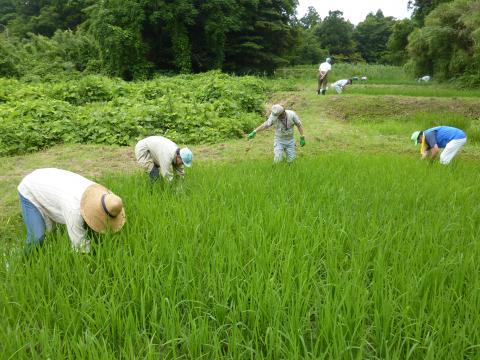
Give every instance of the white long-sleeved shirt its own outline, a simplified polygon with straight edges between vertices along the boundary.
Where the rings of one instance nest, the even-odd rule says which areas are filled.
[[[293,111],[289,110],[285,110],[286,115],[286,119],[284,122],[277,117],[272,114],[271,113],[269,117],[262,125],[264,129],[271,127],[273,125],[275,125],[275,136],[277,139],[288,140],[293,139],[294,133],[293,125],[296,125],[297,127],[302,124],[297,114]]]
[[[47,230],[51,230],[54,223],[65,224],[73,249],[83,252],[90,252],[90,242],[85,236],[86,232],[84,220],[80,211],[80,204],[82,196],[86,189],[94,183],[82,176],[69,171],[53,168],[45,168],[36,170],[24,177],[18,187],[19,193],[33,204],[39,211],[44,219]]]
[[[136,146],[135,150],[137,161],[149,171],[150,171],[152,167],[149,163],[151,159],[154,165],[159,166],[160,174],[169,181],[173,180],[173,173],[174,169],[179,176],[183,177],[184,175],[183,165],[178,165],[174,164],[176,157],[178,146],[173,141],[161,136],[151,136],[139,141]]]

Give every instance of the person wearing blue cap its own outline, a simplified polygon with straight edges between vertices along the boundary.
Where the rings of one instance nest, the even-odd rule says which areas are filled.
[[[420,143],[421,147],[420,151],[422,160],[429,157],[433,160],[439,153],[440,149],[444,149],[440,155],[440,163],[444,165],[449,164],[451,161],[465,144],[467,139],[465,133],[461,130],[454,127],[444,126],[438,126],[425,130],[412,132],[411,139],[416,145]]]
[[[149,175],[152,180],[156,180],[160,175],[169,181],[172,181],[174,177],[174,171],[179,177],[183,178],[184,174],[183,166],[192,167],[193,154],[189,148],[185,147],[181,149],[172,141],[162,136],[151,136],[139,141],[135,147],[135,156],[138,163]]]

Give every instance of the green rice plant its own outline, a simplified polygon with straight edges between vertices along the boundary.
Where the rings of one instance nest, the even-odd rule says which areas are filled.
[[[73,253],[63,228],[48,237],[41,251],[27,258],[14,254],[0,257],[0,349],[4,358],[180,358],[291,359],[305,358],[478,359],[480,340],[479,244],[480,228],[479,185],[475,175],[480,169],[476,162],[463,159],[447,167],[395,155],[364,156],[347,152],[300,158],[293,164],[272,165],[270,161],[240,162],[233,164],[203,163],[190,168],[184,181],[172,184],[151,183],[145,174],[113,174],[99,180],[124,198],[128,222],[119,234],[94,237],[93,254],[83,255]],[[24,235],[22,228],[15,229],[19,249]]]

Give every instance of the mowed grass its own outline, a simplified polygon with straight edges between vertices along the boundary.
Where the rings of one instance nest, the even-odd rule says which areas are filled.
[[[51,235],[39,253],[27,259],[15,254],[3,259],[0,269],[0,348],[3,358],[138,358],[333,359],[370,358],[393,359],[476,359],[480,353],[480,262],[480,204],[479,163],[463,159],[447,167],[393,155],[356,155],[352,152],[304,157],[292,165],[274,165],[269,161],[226,163],[203,163],[193,167],[184,181],[171,187],[160,182],[150,184],[145,174],[114,174],[99,180],[124,198],[128,221],[121,233],[97,238],[92,255],[73,254],[63,230]],[[25,236],[19,227],[17,237]]]
[[[424,97],[440,97],[444,98],[449,97],[459,97],[476,98],[480,97],[480,89],[464,89],[455,87],[450,85],[430,83],[431,84],[417,84],[391,85],[385,85],[369,84],[358,82],[354,82],[352,85],[346,88],[345,94],[359,94],[376,96],[381,95],[409,96]],[[336,94],[334,90],[330,89],[330,94]]]

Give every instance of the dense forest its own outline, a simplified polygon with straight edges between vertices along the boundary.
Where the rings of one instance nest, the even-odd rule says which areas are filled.
[[[99,73],[131,80],[151,77],[154,73],[180,73],[201,72],[215,69],[239,74],[252,73],[273,73],[278,67],[301,64],[317,64],[326,56],[331,56],[337,61],[403,65],[413,76],[432,75],[438,80],[457,80],[471,86],[480,85],[480,0],[405,0],[405,6],[413,9],[412,18],[400,20],[386,16],[380,11],[368,14],[364,20],[355,26],[344,18],[342,11],[331,11],[323,20],[313,7],[301,19],[296,16],[297,0],[29,0],[0,0],[0,76],[23,78],[27,80],[55,78],[64,74]]]

